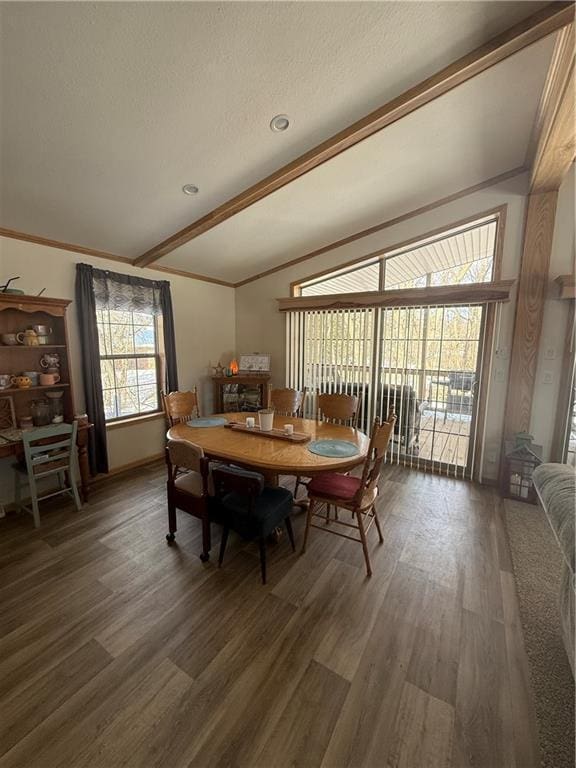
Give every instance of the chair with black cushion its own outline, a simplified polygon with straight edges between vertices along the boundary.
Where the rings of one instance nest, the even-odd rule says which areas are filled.
[[[177,509],[184,511],[200,519],[202,523],[203,545],[200,559],[205,563],[209,558],[209,553],[211,546],[211,537],[208,498],[211,491],[211,481],[209,463],[201,447],[186,440],[169,440],[165,452],[168,475],[167,484],[167,497],[169,533],[165,536],[170,545],[174,541],[177,528],[177,520],[176,513]]]
[[[259,543],[262,583],[266,584],[266,539],[279,525],[285,525],[293,551],[295,551],[295,543],[290,517],[293,505],[293,494],[283,487],[265,487],[264,479],[261,474],[234,467],[219,467],[214,469],[212,474],[215,494],[213,515],[223,526],[219,560],[220,567],[223,561],[230,528],[247,540],[258,539]]]

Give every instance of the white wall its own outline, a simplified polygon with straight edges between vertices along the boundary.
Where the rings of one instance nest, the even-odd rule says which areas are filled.
[[[549,459],[555,422],[555,410],[562,377],[570,375],[570,371],[563,369],[563,353],[568,321],[568,301],[556,298],[558,288],[554,283],[555,277],[574,273],[576,252],[575,243],[575,168],[573,164],[558,193],[558,197],[549,275],[549,296],[545,305],[541,340],[539,352],[530,431],[535,437],[537,442],[543,445],[545,458]]]
[[[508,205],[504,244],[502,270],[502,279],[517,277],[520,263],[527,187],[528,180],[525,174],[492,187],[487,188],[415,217],[357,241],[332,250],[317,257],[267,276],[236,289],[236,340],[239,351],[271,352],[274,384],[285,386],[285,318],[277,309],[276,298],[288,296],[291,282],[305,279],[312,274],[417,237],[437,228],[450,225],[459,220],[504,204]],[[484,477],[495,478],[497,474],[514,312],[514,300],[501,306],[496,343],[498,348],[494,360],[490,384],[484,450]],[[382,211],[382,220],[386,219],[386,212]]]
[[[229,361],[235,352],[235,298],[234,289],[184,277],[166,275],[152,270],[135,268],[125,264],[7,238],[0,238],[0,285],[10,276],[20,275],[21,279],[14,285],[33,295],[45,288],[45,296],[74,299],[75,265],[79,262],[89,263],[98,268],[155,279],[166,279],[170,281],[175,319],[176,344],[180,388],[198,385],[203,411],[210,412],[212,407],[212,394],[209,377],[212,373],[210,364],[214,365],[221,358],[223,362]],[[118,427],[108,430],[108,441],[110,468],[114,469],[160,453],[164,444],[165,426],[162,418]],[[74,302],[67,312],[71,357],[71,376],[74,389],[76,412],[85,412],[80,360],[76,307]],[[0,467],[0,485],[4,485],[7,468],[4,462]]]

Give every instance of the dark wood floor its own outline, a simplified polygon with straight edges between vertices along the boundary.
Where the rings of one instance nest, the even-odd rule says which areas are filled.
[[[492,490],[390,467],[382,484],[380,507],[385,543],[379,546],[374,528],[370,532],[374,577],[365,579],[360,546],[314,529],[306,556],[293,555],[286,540],[270,547],[269,585],[260,586],[257,548],[232,539],[223,571],[199,561],[199,521],[181,516],[176,547],[167,547],[162,466],[102,484],[81,513],[53,507],[44,513],[42,529],[35,532],[28,517],[0,521],[0,764],[4,768],[81,768],[219,766],[364,766],[526,768],[538,765],[536,731],[514,585],[498,500]],[[302,518],[296,514],[295,527],[301,541]]]

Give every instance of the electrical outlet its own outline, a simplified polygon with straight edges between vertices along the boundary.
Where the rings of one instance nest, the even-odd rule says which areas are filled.
[[[499,382],[500,383],[504,382],[505,378],[505,374],[504,370],[497,368],[496,367],[494,374],[494,378],[495,382]]]
[[[497,458],[496,451],[489,451],[486,456],[486,458],[487,462],[492,464],[496,463]]]
[[[550,371],[544,371],[543,374],[542,378],[542,382],[545,384],[552,384],[553,382],[553,373]]]
[[[553,347],[546,347],[545,350],[544,354],[544,358],[547,359],[551,360],[556,358],[556,349]]]

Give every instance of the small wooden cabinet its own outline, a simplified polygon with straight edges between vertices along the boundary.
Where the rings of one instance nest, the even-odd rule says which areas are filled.
[[[268,407],[269,397],[269,388],[270,376],[263,374],[241,374],[230,377],[222,376],[212,376],[213,386],[213,413],[236,412],[255,412],[262,408]]]

